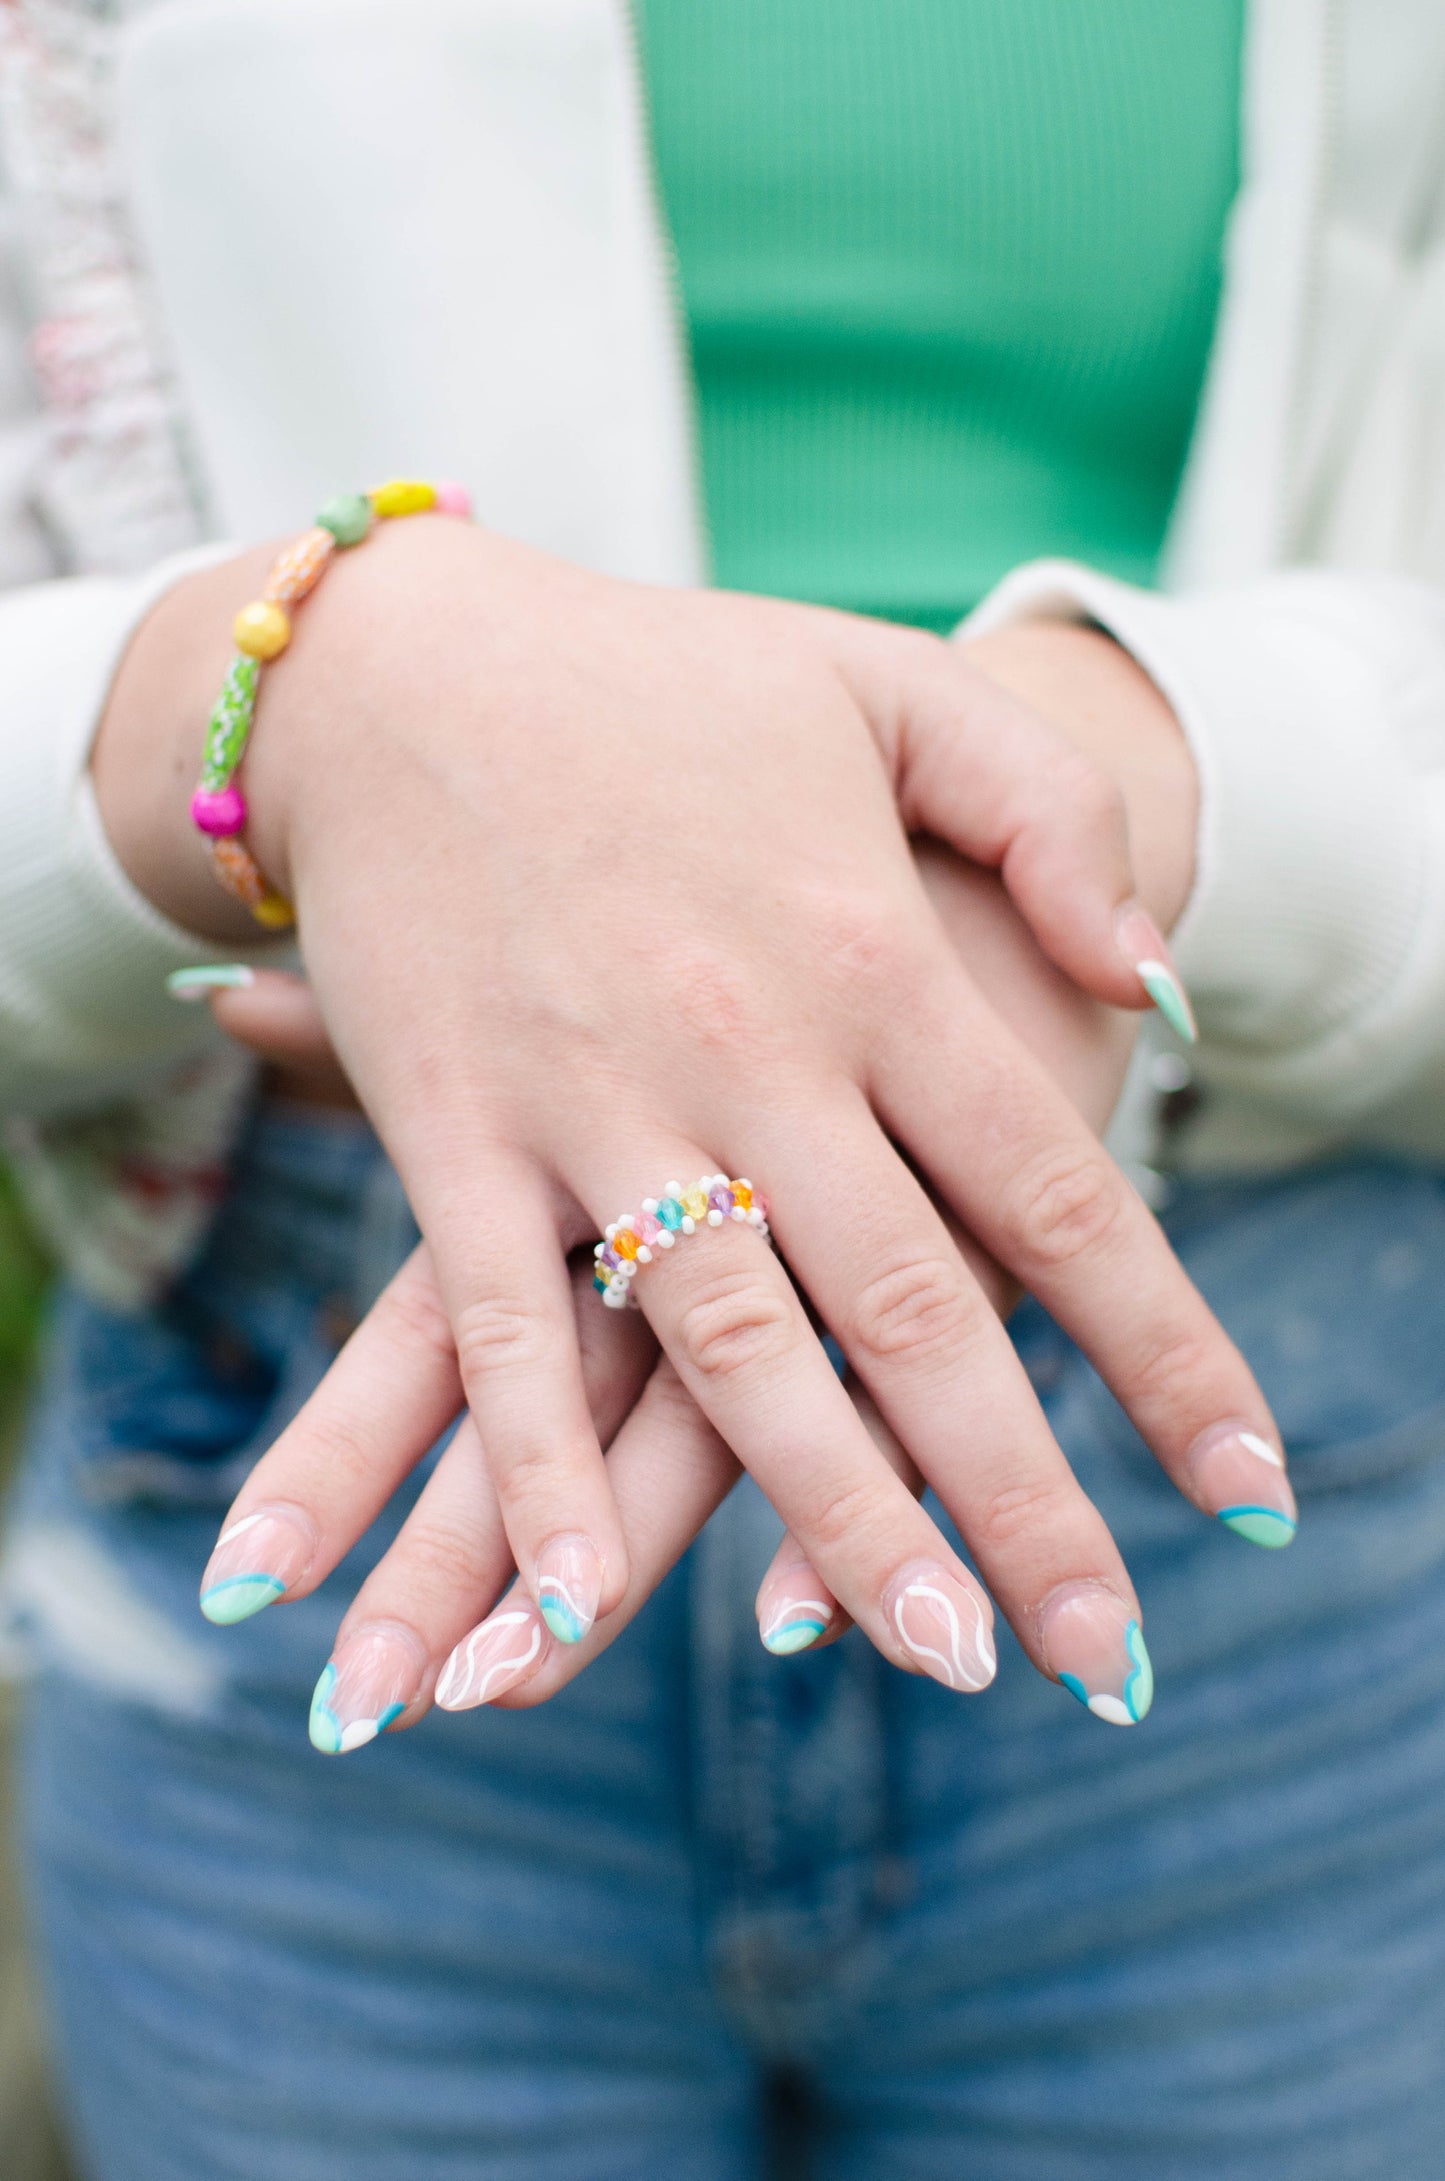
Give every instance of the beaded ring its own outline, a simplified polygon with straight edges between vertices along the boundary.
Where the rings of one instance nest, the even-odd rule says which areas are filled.
[[[656,1252],[671,1249],[681,1235],[691,1235],[706,1226],[717,1227],[729,1219],[750,1225],[768,1239],[767,1200],[745,1179],[730,1180],[723,1173],[704,1176],[687,1187],[669,1181],[662,1197],[644,1199],[640,1214],[625,1214],[605,1230],[604,1239],[596,1244],[593,1284],[610,1308],[637,1307],[631,1287],[639,1266],[652,1261]]]
[[[292,634],[290,610],[314,589],[338,552],[364,542],[376,521],[430,511],[468,518],[472,508],[465,488],[455,483],[396,478],[364,494],[341,495],[327,502],[308,531],[283,550],[268,574],[261,598],[242,608],[232,627],[236,651],[207,727],[200,781],[189,808],[193,822],[208,839],[218,880],[268,929],[285,929],[295,922],[292,907],[269,883],[241,838],[247,819],[247,804],[236,778],[250,737],[262,665],[282,655]]]

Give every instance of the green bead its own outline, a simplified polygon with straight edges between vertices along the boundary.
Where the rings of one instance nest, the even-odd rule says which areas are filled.
[[[201,786],[211,792],[226,785],[240,763],[251,730],[261,662],[244,654],[235,655],[209,720],[203,754]]]
[[[336,497],[326,503],[316,517],[317,526],[330,532],[339,547],[346,548],[361,543],[367,536],[374,520],[370,500],[362,494],[349,494]]]

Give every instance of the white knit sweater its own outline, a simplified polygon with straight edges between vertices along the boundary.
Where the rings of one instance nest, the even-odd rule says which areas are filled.
[[[20,0],[0,12],[0,582],[13,587],[0,605],[0,1103],[37,1200],[83,1278],[118,1302],[137,1300],[178,1261],[202,1224],[245,1082],[205,1019],[164,999],[164,973],[210,952],[139,900],[110,856],[86,782],[87,751],[115,663],[140,616],[208,538],[248,539],[297,526],[330,491],[403,467],[465,476],[492,523],[593,565],[656,580],[693,580],[700,566],[685,364],[651,184],[628,19],[614,0]],[[1161,598],[1056,563],[1015,573],[978,618],[1065,613],[1098,619],[1135,651],[1176,705],[1205,785],[1198,883],[1177,938],[1201,1023],[1205,1110],[1188,1155],[1204,1164],[1279,1164],[1352,1142],[1445,1157],[1445,49],[1439,0],[1254,0],[1246,72],[1243,189],[1231,223],[1225,300]]]

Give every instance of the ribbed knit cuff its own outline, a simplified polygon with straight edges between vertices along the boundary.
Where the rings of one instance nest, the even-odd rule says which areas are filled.
[[[83,1108],[145,1086],[179,1058],[215,1040],[208,1010],[183,1010],[167,997],[163,980],[172,968],[235,954],[172,925],[134,888],[115,858],[101,824],[87,769],[89,749],[119,662],[138,624],[173,583],[237,550],[217,544],[171,558],[139,580],[83,579],[36,586],[0,600],[0,1107],[35,1112]],[[241,953],[259,961],[286,955],[286,943],[269,942]]]
[[[1199,1017],[1203,1056],[1215,1076],[1259,1093],[1284,1090],[1335,1111],[1366,1096],[1369,1086],[1345,1081],[1371,1047],[1377,1096],[1410,1056],[1387,1050],[1386,1027],[1413,1038],[1445,964],[1445,938],[1431,863],[1430,791],[1404,728],[1418,705],[1420,675],[1441,679],[1445,649],[1416,588],[1301,573],[1269,579],[1241,592],[1166,599],[1067,563],[1044,561],[1015,571],[989,596],[961,633],[970,635],[1038,618],[1097,622],[1140,662],[1175,710],[1198,765],[1202,792],[1196,882],[1172,941]]]

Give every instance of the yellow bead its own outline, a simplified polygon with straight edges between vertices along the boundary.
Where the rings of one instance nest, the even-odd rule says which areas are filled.
[[[436,488],[428,482],[412,479],[394,479],[373,489],[369,496],[377,517],[392,518],[430,510],[436,505]]]
[[[257,922],[269,929],[286,929],[295,923],[295,914],[291,904],[274,891],[267,891],[261,899],[252,905],[252,913]]]
[[[708,1199],[706,1186],[701,1181],[684,1189],[680,1199],[685,1213],[698,1222],[705,1220],[708,1209]]]
[[[236,617],[233,627],[233,639],[238,650],[248,656],[264,661],[275,659],[289,644],[291,633],[291,623],[284,609],[274,601],[260,600],[245,606]]]

